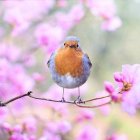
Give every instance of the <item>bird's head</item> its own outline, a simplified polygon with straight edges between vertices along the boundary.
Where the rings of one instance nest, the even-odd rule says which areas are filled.
[[[80,48],[79,47],[79,39],[77,37],[73,36],[68,36],[65,40],[64,45],[65,49],[67,47],[74,49]]]

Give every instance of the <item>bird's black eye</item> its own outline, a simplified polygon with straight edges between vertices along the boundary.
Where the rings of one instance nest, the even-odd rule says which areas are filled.
[[[67,43],[64,43],[64,47],[66,44]]]
[[[79,47],[78,43],[77,45],[77,49]]]

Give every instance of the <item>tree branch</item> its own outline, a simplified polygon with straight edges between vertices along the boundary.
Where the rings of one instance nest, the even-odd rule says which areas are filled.
[[[5,102],[0,102],[0,107],[4,107],[8,104],[13,102],[17,100],[27,96],[34,99],[47,101],[51,102],[55,102],[64,103],[76,105],[76,106],[84,108],[95,108],[103,106],[111,103],[112,101],[111,99],[110,101],[97,105],[86,105],[84,104],[89,103],[95,100],[99,100],[105,98],[110,97],[109,95],[101,97],[93,98],[94,99],[85,100],[81,102],[69,101],[56,100],[44,98],[36,97],[32,95],[32,91],[29,91],[28,93],[21,95],[20,95],[9,100]],[[80,105],[83,104],[85,105]]]
[[[26,96],[31,96],[29,95],[33,92],[31,91],[28,92],[28,93],[21,95],[20,95],[9,100],[5,102],[0,102],[0,107],[3,107],[10,103],[15,101]]]

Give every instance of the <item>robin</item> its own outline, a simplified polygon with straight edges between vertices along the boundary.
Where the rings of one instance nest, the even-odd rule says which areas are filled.
[[[90,74],[90,70],[92,66],[92,64],[87,54],[84,53],[80,47],[78,38],[74,36],[70,36],[66,38],[64,42],[64,45],[58,49],[54,52],[52,54],[50,57],[50,58],[47,63],[48,67],[49,67],[52,78],[57,84],[63,88],[62,102],[65,102],[64,95],[64,88],[68,88],[70,89],[74,88],[78,88],[78,97],[75,101],[79,102],[77,103],[82,103],[82,101],[80,95],[80,89],[79,87],[84,84],[87,80]]]

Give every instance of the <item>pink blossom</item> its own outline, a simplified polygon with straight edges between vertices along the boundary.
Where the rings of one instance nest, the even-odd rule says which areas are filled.
[[[116,16],[116,9],[115,5],[114,0],[87,0],[86,3],[87,5],[90,9],[93,14],[94,15],[98,17],[101,17],[103,20],[103,24],[102,22],[101,28],[106,31],[114,31],[119,28],[122,24],[121,20],[120,18]]]
[[[122,76],[120,72],[116,72],[115,71],[114,76],[115,81],[120,82],[122,82]]]
[[[38,140],[34,137],[36,136],[29,136],[26,134],[18,133],[14,133],[10,136],[9,140]]]
[[[87,0],[87,5],[91,10],[91,11],[95,16],[99,16],[105,19],[109,19],[113,17],[114,17],[114,16],[116,13],[116,9],[115,4],[113,0]]]
[[[12,131],[12,127],[11,124],[7,123],[9,122],[4,122],[2,125],[3,130],[5,130],[7,132],[11,132]]]
[[[101,28],[106,31],[114,31],[119,28],[122,24],[122,22],[120,18],[118,17],[114,17],[110,19],[109,19],[106,20],[102,23]]]
[[[56,20],[56,21],[58,25],[59,26],[63,29],[64,29],[65,32],[69,31],[74,25],[74,24],[70,17],[69,18],[69,14],[66,14],[61,12],[57,12],[55,16]]]
[[[45,79],[43,75],[37,72],[35,72],[34,74],[33,72],[33,77],[35,81],[40,82],[44,81]]]
[[[26,132],[31,133],[36,132],[37,128],[37,126],[36,128],[37,124],[36,119],[32,117],[27,117],[29,118],[24,119],[22,124],[23,128]]]
[[[73,6],[71,10],[67,13],[58,12],[55,16],[56,16],[56,21],[59,27],[60,26],[63,30],[64,28],[64,30],[66,33],[73,27],[78,23],[79,23],[79,21],[83,18],[84,14],[84,10],[82,6],[83,5],[78,4],[74,6]],[[78,16],[77,14],[78,12]]]
[[[49,0],[44,0],[43,3],[39,0],[33,1],[23,0],[25,1],[16,1],[12,3],[12,2],[8,0],[3,2],[5,6],[6,9],[4,15],[4,20],[13,26],[12,36],[13,35],[18,35],[18,34],[23,32],[23,31],[27,30],[27,29],[30,25],[32,21],[36,21],[36,20],[41,18],[42,17],[44,13],[48,13],[48,11],[52,8],[54,4],[54,0],[48,1]]]
[[[124,134],[112,134],[111,136],[107,137],[107,139],[105,140],[128,140],[127,136]]]
[[[78,112],[76,117],[75,118],[77,122],[85,121],[88,120],[92,120],[94,116],[94,112],[92,110],[84,109],[80,109],[82,110],[78,110],[80,111]]]
[[[23,66],[19,64],[16,64],[14,65],[9,62],[5,59],[1,59],[0,62],[0,89],[1,95],[0,95],[3,99],[3,97],[6,98],[10,96],[11,97],[15,95],[18,95],[22,93],[22,94],[25,93],[33,88],[34,84],[34,82],[27,73]]]
[[[12,133],[12,134],[9,139],[10,140],[29,140],[27,135],[26,134],[18,133]]]
[[[7,108],[0,108],[0,116],[1,120],[0,118],[0,124],[2,121],[3,123],[6,118],[8,113],[8,112]]]
[[[46,130],[52,133],[57,133],[58,131],[57,122],[55,121],[56,122],[52,121],[54,122],[51,121],[49,122],[47,122],[46,126]]]
[[[31,135],[28,134],[30,133],[25,133],[25,131],[23,127],[21,126],[23,125],[17,124],[15,126],[11,126],[10,124],[5,122],[5,123],[2,124],[2,129],[6,132],[8,132],[6,134],[10,135],[8,137],[10,138],[7,140],[36,140],[36,138],[33,134],[32,136],[32,130],[30,131]]]
[[[31,90],[33,89],[35,83],[34,82],[34,81],[29,75],[23,66],[24,65],[11,63],[8,60],[3,58],[4,59],[0,59],[0,94],[1,92],[0,97],[3,102],[9,99],[22,94],[26,93]],[[21,109],[25,103],[26,100],[22,99],[22,101],[20,100],[17,101],[12,103],[12,111],[14,111],[14,113],[20,113]]]
[[[87,126],[82,128],[80,132],[77,136],[76,140],[97,140],[97,130],[96,129],[92,127],[87,125]]]
[[[59,121],[57,125],[59,133],[64,134],[69,132],[72,128],[72,126],[70,122],[68,121],[60,121],[60,123]]]
[[[0,57],[8,59],[10,61],[15,61],[19,60],[20,53],[21,53],[19,49],[20,48],[18,48],[15,46],[11,44],[5,43],[4,42],[0,44],[0,49],[1,47],[0,52]]]
[[[30,135],[28,139],[31,140],[37,140],[36,136],[34,135]]]
[[[57,0],[57,6],[60,7],[66,7],[68,5],[68,1],[66,0]]]
[[[39,140],[62,140],[60,135],[56,133],[53,133],[48,130],[48,132],[46,129],[43,135],[43,136],[40,137]]]
[[[24,54],[21,58],[21,61],[25,66],[30,67],[35,65],[36,64],[36,60],[34,56],[34,54],[33,56],[31,51],[31,54],[26,54],[28,53]]]
[[[118,103],[122,102],[122,95],[118,92],[120,91],[117,91],[113,92],[111,95],[110,93],[112,101],[116,103]],[[119,93],[119,94],[118,95],[118,93]]]
[[[42,1],[38,0],[34,1],[30,1],[30,2],[27,0],[19,1],[21,0],[10,1],[12,0],[7,0],[3,2],[3,3],[5,7],[5,8],[10,9],[16,9],[16,8],[20,10],[22,13],[23,11],[22,15],[26,17],[28,19],[34,19],[36,14],[37,18],[38,17],[45,12],[47,12],[48,13],[50,9],[54,6],[55,2],[54,0],[49,1],[47,0],[43,0],[43,4]]]
[[[136,113],[136,109],[137,109],[140,103],[140,85],[139,87],[140,83],[140,65],[138,64],[134,64],[136,65],[123,65],[122,68],[122,72],[120,72],[120,79],[122,80],[119,80],[115,78],[117,86],[118,86],[118,91],[121,92],[122,96],[122,104],[123,110],[124,110],[130,114],[134,114]]]
[[[4,16],[4,20],[10,24],[11,26],[12,24],[12,35],[15,36],[21,33],[27,29],[29,27],[30,23],[25,19],[24,18],[22,15],[21,11],[19,11],[21,10],[17,8],[14,8],[7,10]]]
[[[63,121],[49,122],[47,124],[47,129],[49,132],[59,134],[57,133],[63,134],[68,133],[72,128],[71,124],[69,123],[71,122],[65,121],[61,120]]]
[[[82,5],[78,4],[74,6],[73,6],[69,14],[71,20],[74,21],[75,25],[77,23],[83,18],[84,14],[84,10]],[[77,13],[78,13],[78,14],[77,15]]]
[[[114,88],[113,84],[111,82],[105,81],[104,86],[105,84],[105,90],[110,93],[110,94],[114,92],[115,89]]]
[[[105,91],[109,93],[111,100],[117,103],[121,102],[122,101],[122,97],[119,93],[118,95],[119,91],[117,90],[116,90],[113,84],[113,83],[107,81],[106,80],[104,84],[105,88]],[[118,79],[117,78],[117,80],[118,80]]]
[[[35,36],[39,45],[43,46],[44,49],[49,53],[51,53],[59,47],[62,40],[63,40],[64,34],[63,29],[58,26],[52,26],[51,24],[43,23],[39,25],[36,28],[35,32]]]
[[[18,133],[22,133],[23,129],[21,125],[18,124],[16,125],[12,128],[12,131]]]

